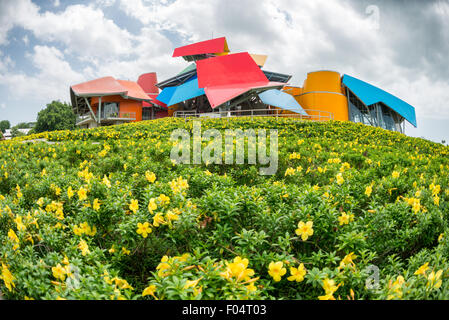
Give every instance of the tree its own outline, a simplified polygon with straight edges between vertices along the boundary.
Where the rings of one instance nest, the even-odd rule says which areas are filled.
[[[74,114],[70,105],[59,101],[52,101],[46,108],[42,110],[38,113],[37,122],[34,128],[34,132],[38,133],[46,131],[65,130],[71,130],[75,128],[76,118],[75,114]]]
[[[32,128],[32,123],[22,122],[14,126],[15,127],[18,129],[27,129]]]
[[[4,121],[0,121],[0,131],[4,134],[6,129],[10,129],[11,126],[9,121],[7,120],[2,120]]]
[[[22,132],[18,130],[20,129],[16,126],[14,126],[11,130],[11,138],[23,136],[26,135]]]

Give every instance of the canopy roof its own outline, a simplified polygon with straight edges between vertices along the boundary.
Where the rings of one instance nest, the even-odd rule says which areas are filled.
[[[105,77],[85,82],[76,85],[70,86],[75,95],[85,97],[97,96],[112,95],[117,95],[117,94],[121,95],[127,93],[127,89],[123,86],[116,80],[114,78],[109,76],[110,77]]]
[[[382,90],[370,84],[358,79],[345,74],[343,77],[342,83],[352,91],[365,105],[369,106],[373,104],[381,102],[400,115],[404,118],[411,124],[415,127],[417,127],[417,123],[416,119],[415,108],[409,104],[402,100],[389,93]]]
[[[216,57],[198,61],[197,66],[198,82],[199,88],[204,88],[207,97],[210,103],[212,108],[222,105],[244,94],[248,95],[255,94],[274,88],[281,88],[286,84],[277,82],[270,82],[252,57],[247,52],[239,53]]]
[[[269,81],[260,68],[247,52],[239,53],[216,57],[198,61],[197,64],[197,71],[199,82],[199,87],[203,88],[208,87],[233,85],[233,86],[241,84],[242,85],[250,83],[267,82]]]
[[[260,93],[270,89],[282,88],[285,84],[284,83],[272,82],[267,81],[265,82],[261,82],[247,83],[244,85],[236,85],[214,86],[205,88],[205,92],[207,96],[212,108],[215,108],[241,96],[245,95],[248,97],[253,94],[260,94]]]
[[[150,98],[136,82],[123,80],[117,80],[110,76],[97,79],[71,86],[71,89],[76,96],[83,97],[97,97],[104,96],[119,95],[126,99],[130,99],[146,101],[150,101]]]
[[[176,104],[180,102],[188,100],[205,94],[204,88],[198,88],[198,79],[195,75],[193,78],[178,86],[174,87],[168,87],[164,88],[162,92],[157,96],[157,100],[162,102],[169,106]]]
[[[308,115],[298,102],[297,102],[293,96],[289,94],[275,89],[265,91],[259,94],[259,96],[263,103],[297,113],[307,116]]]
[[[216,54],[225,53],[229,52],[229,50],[225,36],[220,38],[218,38],[204,41],[195,43],[174,49],[173,57],[181,57],[201,55],[208,54]]]

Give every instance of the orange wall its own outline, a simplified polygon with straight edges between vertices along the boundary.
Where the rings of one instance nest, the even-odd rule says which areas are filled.
[[[306,111],[312,115],[317,115],[317,112],[310,112],[306,110],[308,109],[326,111],[333,113],[334,120],[338,120],[345,121],[349,120],[347,99],[342,88],[340,74],[332,71],[318,71],[309,73],[303,87],[301,94],[295,96],[295,98]]]
[[[120,113],[135,113],[136,117],[136,120],[132,122],[138,121],[142,121],[142,102],[140,101],[133,100],[129,99],[125,99],[120,96],[116,95],[118,96],[110,96],[102,97],[101,101],[104,102],[116,102],[120,103]],[[100,100],[96,97],[91,98],[91,104],[92,108],[95,113],[97,112],[98,104],[98,100]]]

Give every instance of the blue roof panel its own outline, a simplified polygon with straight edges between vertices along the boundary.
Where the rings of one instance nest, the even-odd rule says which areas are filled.
[[[175,92],[177,87],[166,87],[160,92],[156,99],[166,104],[169,102]]]
[[[295,99],[292,95],[289,94],[276,89],[272,89],[259,94],[259,96],[263,103],[280,108],[307,116],[308,115],[301,106]]]
[[[405,119],[414,126],[417,127],[417,123],[416,119],[415,108],[409,104],[393,95],[365,82],[353,77],[349,76],[345,74],[342,81],[360,100],[368,106],[377,103],[382,102]]]
[[[205,94],[204,88],[198,88],[198,81],[197,76],[192,77],[192,78],[181,85],[174,87],[168,87],[164,88],[160,94],[158,95],[157,100],[165,103],[169,106],[176,104],[180,102],[188,100]]]

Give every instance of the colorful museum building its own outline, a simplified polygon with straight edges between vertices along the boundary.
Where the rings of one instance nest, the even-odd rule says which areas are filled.
[[[342,75],[334,71],[317,71],[308,73],[302,87],[290,85],[291,75],[270,71],[263,68],[268,56],[246,52],[230,53],[226,38],[222,37],[192,44],[174,49],[173,58],[181,57],[189,63],[183,71],[159,83],[155,72],[143,74],[134,82],[105,77],[74,85],[70,87],[72,107],[78,117],[77,126],[85,128],[154,119],[171,116],[180,117],[219,117],[252,116],[297,117],[307,120],[318,121],[336,120],[358,122],[404,133],[406,121],[416,127],[417,125],[414,107],[385,91],[349,75]]]

